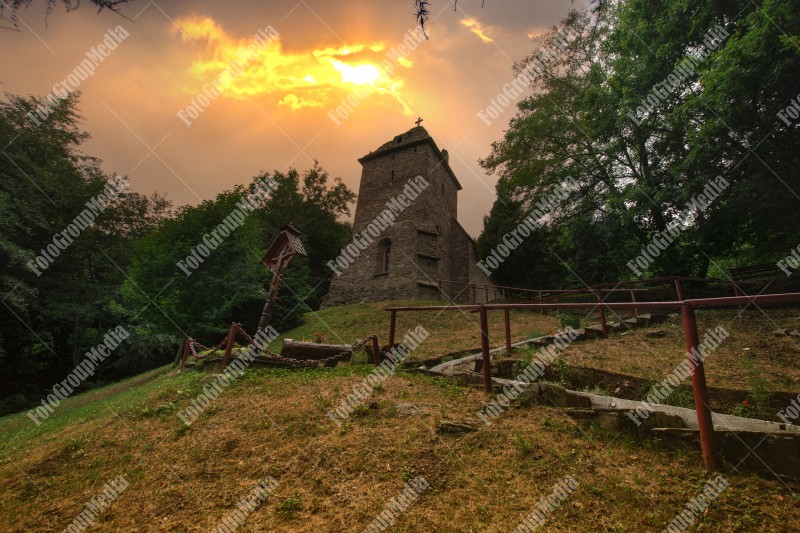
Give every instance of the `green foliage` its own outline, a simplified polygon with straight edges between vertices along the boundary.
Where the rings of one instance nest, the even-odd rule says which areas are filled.
[[[82,434],[80,437],[74,438],[67,442],[63,449],[65,452],[72,453],[78,451],[82,447],[85,442],[85,438]]]
[[[716,273],[728,267],[773,259],[797,245],[794,217],[797,210],[800,129],[776,117],[797,95],[795,80],[800,78],[800,47],[795,45],[800,28],[800,4],[768,0],[757,6],[744,0],[730,2],[625,0],[606,4],[597,13],[572,12],[540,44],[555,55],[533,79],[533,94],[522,101],[503,138],[493,144],[491,153],[481,162],[486,170],[499,174],[496,201],[478,241],[479,253],[484,256],[544,200],[571,179],[579,185],[568,196],[498,269],[497,281],[539,287],[630,278],[633,272],[626,266],[654,237],[668,228],[687,203],[718,175],[731,185],[664,250],[644,275],[670,274],[705,275],[717,261]],[[655,109],[632,120],[628,115],[702,43],[707,31],[721,24],[730,35],[698,65],[697,71],[656,102]],[[517,72],[537,64],[535,52],[515,66]],[[557,46],[557,35],[569,35],[566,46]]]
[[[370,414],[370,410],[365,404],[359,404],[353,408],[353,412],[351,413],[351,417],[356,418],[367,418]]]
[[[331,272],[325,264],[337,256],[341,247],[350,237],[351,228],[349,224],[338,221],[336,217],[350,215],[349,206],[356,195],[337,178],[333,179],[315,161],[314,166],[301,175],[291,169],[286,175],[276,172],[272,177],[281,185],[257,215],[261,225],[261,236],[266,246],[274,239],[279,229],[290,222],[302,233],[301,238],[309,258],[297,257],[285,277],[283,301],[279,300],[276,315],[283,310],[284,315],[293,310],[294,314],[284,327],[294,326],[299,315],[311,309],[317,309],[322,297],[327,294]]]
[[[130,330],[128,320],[136,314],[116,304],[126,267],[131,258],[131,243],[159,225],[169,214],[170,204],[160,195],[144,196],[127,190],[110,202],[65,250],[59,251],[53,262],[38,275],[27,265],[49,245],[53,254],[54,235],[61,234],[94,197],[108,184],[111,178],[100,170],[99,161],[80,152],[80,146],[89,136],[78,128],[77,93],[59,102],[39,126],[25,116],[41,102],[37,99],[11,96],[0,104],[0,144],[5,148],[0,164],[0,286],[4,305],[0,307],[0,368],[4,379],[15,383],[4,387],[4,394],[35,392],[41,380],[51,384],[71,370],[87,350],[99,343],[108,330],[120,324]]]
[[[200,339],[215,342],[224,335],[231,320],[241,322],[250,333],[255,331],[272,274],[258,262],[283,226],[292,223],[299,230],[309,257],[297,256],[282,277],[279,294],[271,324],[280,331],[295,326],[303,312],[318,308],[319,300],[327,291],[330,274],[325,264],[337,255],[340,247],[349,236],[349,226],[336,220],[336,216],[348,214],[348,205],[354,194],[337,179],[329,186],[329,177],[317,164],[301,177],[296,171],[257,175],[253,181],[274,180],[278,188],[251,214],[187,277],[176,264],[187,257],[203,238],[225,220],[252,188],[238,186],[198,205],[182,207],[175,217],[136,244],[136,257],[129,270],[130,278],[122,288],[127,300],[134,306],[144,306],[155,293],[155,305],[142,313],[163,331],[181,330]]]
[[[530,441],[522,436],[522,434],[517,431],[514,431],[513,436],[513,441],[518,453],[522,458],[528,455],[532,452],[534,448]]]
[[[571,328],[576,330],[581,328],[581,315],[576,313],[562,312],[557,312],[556,316],[562,326],[562,330],[566,330],[567,328]]]
[[[171,415],[177,410],[177,406],[174,401],[153,406],[147,406],[141,410],[140,415],[143,418],[155,417],[165,415]]]
[[[272,275],[259,261],[282,226],[294,221],[310,257],[298,257],[284,275],[272,323],[279,330],[292,327],[308,309],[317,309],[330,277],[326,264],[349,237],[350,227],[336,218],[347,215],[355,194],[338,179],[332,179],[317,163],[302,175],[293,169],[285,173],[261,174],[252,180],[274,179],[278,186],[273,196],[264,199],[188,276],[177,265],[235,210],[237,204],[254,186],[236,186],[194,206],[184,206],[173,212],[170,203],[157,193],[148,197],[126,190],[108,204],[38,277],[28,266],[72,221],[112,178],[102,171],[99,160],[81,153],[81,145],[89,136],[79,128],[78,93],[57,103],[43,123],[36,125],[25,115],[41,103],[40,99],[10,96],[0,104],[0,141],[5,153],[0,159],[0,286],[4,305],[0,306],[0,373],[4,382],[1,409],[22,408],[30,398],[39,397],[74,368],[88,350],[100,343],[108,330],[121,325],[131,334],[100,367],[92,382],[121,378],[172,360],[185,333],[196,337],[202,342],[215,344],[226,332],[231,321],[241,322],[253,334],[265,300],[265,289]]]
[[[692,389],[684,386],[680,386],[673,389],[670,393],[661,403],[665,405],[687,408],[694,408],[694,398]],[[653,383],[645,395],[645,398],[651,394],[656,395],[655,383]]]
[[[569,376],[569,369],[568,365],[566,361],[563,357],[559,357],[554,360],[552,364],[558,374],[558,382],[562,385],[566,386],[568,384]]]
[[[515,355],[515,359],[513,363],[513,374],[516,376],[524,372],[528,365],[530,365],[533,360],[536,353],[531,347],[524,347],[519,349]],[[538,335],[534,335],[535,338]]]
[[[731,414],[738,416],[753,418],[762,418],[771,419],[775,410],[772,408],[769,391],[769,382],[764,378],[761,370],[751,358],[745,358],[741,363],[747,374],[748,392],[747,399],[733,407]]]
[[[215,343],[226,331],[234,309],[251,299],[264,301],[263,281],[267,272],[258,262],[263,245],[260,241],[260,229],[255,217],[246,217],[242,226],[231,232],[191,275],[186,276],[177,263],[186,259],[194,248],[235,209],[236,203],[246,195],[244,187],[236,187],[234,191],[220,193],[215,200],[207,200],[196,206],[187,206],[180,209],[174,218],[168,220],[158,229],[134,244],[134,255],[122,291],[126,304],[133,308],[143,309],[142,315],[162,331],[180,335],[181,331]]]
[[[301,496],[299,493],[295,493],[295,494],[287,498],[278,504],[276,508],[276,512],[282,519],[289,520],[295,517],[299,512],[303,510],[303,506]]]

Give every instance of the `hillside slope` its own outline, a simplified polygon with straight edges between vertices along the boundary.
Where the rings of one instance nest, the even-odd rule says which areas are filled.
[[[389,313],[384,310],[389,305],[404,306],[443,305],[443,302],[429,301],[397,301],[356,304],[306,313],[303,325],[282,334],[279,339],[286,337],[295,339],[336,344],[348,344],[376,333],[382,346],[388,344],[389,324]],[[479,317],[477,313],[457,311],[438,312],[402,312],[397,314],[396,341],[400,342],[405,333],[421,324],[431,335],[414,353],[414,357],[421,359],[441,354],[480,347]],[[561,327],[558,320],[550,315],[541,315],[536,313],[511,311],[511,330],[512,340],[516,341],[558,331]],[[503,345],[503,312],[489,313],[490,341],[493,346]]]
[[[109,480],[122,476],[130,485],[97,517],[93,531],[207,531],[216,527],[259,482],[271,476],[278,484],[246,519],[240,531],[361,531],[403,490],[405,482],[421,476],[431,485],[396,518],[394,531],[510,531],[568,474],[578,480],[578,489],[546,517],[546,528],[553,531],[586,531],[661,530],[709,481],[698,452],[667,452],[653,446],[651,441],[579,427],[557,408],[535,405],[513,406],[490,426],[481,425],[474,414],[487,399],[480,390],[455,386],[426,376],[398,373],[371,392],[340,427],[326,417],[373,369],[355,362],[332,369],[300,370],[250,370],[219,392],[190,427],[177,416],[214,382],[211,374],[163,369],[69,399],[38,429],[23,413],[0,419],[0,522],[4,531],[60,531],[67,527]],[[739,471],[723,474],[731,486],[698,519],[705,531],[787,531],[800,523],[797,491],[776,480],[765,480]],[[348,310],[325,310],[291,336],[313,335],[322,321],[343,336],[359,336],[386,323],[379,305],[355,306],[351,326],[346,325]],[[421,345],[466,346],[475,341],[452,323],[430,322],[431,337]],[[478,430],[461,434],[440,433],[436,426],[443,420],[475,422]],[[448,330],[455,339],[436,340]],[[397,329],[401,332],[413,325],[413,319]]]

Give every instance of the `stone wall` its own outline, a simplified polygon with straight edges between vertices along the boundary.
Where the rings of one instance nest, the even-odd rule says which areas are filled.
[[[427,217],[421,215],[418,220],[435,224],[438,235],[437,250],[438,263],[437,276],[422,276],[421,282],[437,284],[442,279],[451,279],[454,263],[451,251],[454,244],[452,240],[453,226],[458,225],[457,218],[457,196],[458,188],[456,183],[450,175],[446,152],[442,154],[429,149],[427,163],[431,184],[423,208],[428,215]]]
[[[401,193],[408,182],[418,176],[423,176],[429,185],[396,219],[394,225],[388,228],[339,276],[334,275],[328,295],[322,303],[326,307],[359,302],[398,299],[438,299],[438,280],[448,279],[489,281],[482,272],[473,272],[476,259],[472,241],[457,221],[457,193],[460,187],[451,174],[446,151],[438,151],[423,128],[414,128],[361,159],[362,174],[354,223],[354,235],[363,230],[386,208],[386,203]],[[391,240],[389,272],[383,272],[381,260],[383,239]],[[459,291],[446,288],[447,296],[455,297]],[[465,290],[459,300],[470,297]]]
[[[427,179],[428,173],[422,152],[431,148],[425,146],[415,146],[407,149],[387,154],[365,162],[362,168],[362,174],[354,223],[354,232],[358,232],[368,225],[386,206],[386,202],[391,198],[400,194],[407,182],[420,174]]]
[[[468,288],[468,284],[475,285],[484,285],[492,283],[488,276],[477,266],[478,260],[473,240],[466,232],[461,225],[456,222],[453,228],[451,239],[451,253],[453,264],[453,268],[450,279],[459,283],[451,283],[446,285],[448,297],[459,303],[471,303],[471,289]],[[482,290],[474,291],[476,303],[486,303],[486,293]],[[488,300],[492,301],[498,297],[494,290],[490,290]]]
[[[416,265],[406,257],[412,251],[410,257],[413,257],[416,229],[411,220],[401,220],[384,232],[380,237],[391,240],[390,265],[387,273],[382,273],[378,267],[380,247],[378,241],[373,243],[339,276],[333,275],[329,293],[322,305],[326,307],[362,302],[395,299],[415,299],[417,289],[415,281]]]

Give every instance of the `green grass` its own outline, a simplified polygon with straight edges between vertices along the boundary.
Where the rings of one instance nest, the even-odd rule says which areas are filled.
[[[395,301],[358,304],[306,313],[303,324],[280,335],[273,346],[280,346],[283,338],[305,341],[347,345],[371,335],[377,335],[381,346],[388,345],[389,313],[384,310],[387,306],[410,306],[443,305],[442,301]],[[472,350],[480,347],[480,335],[479,318],[477,314],[457,311],[441,312],[401,312],[397,313],[396,342],[401,342],[405,333],[420,324],[431,334],[411,356],[415,359],[423,359],[461,350]],[[512,341],[516,341],[531,338],[530,331],[545,331],[554,332],[560,329],[559,322],[555,317],[529,312],[511,311]],[[503,313],[489,313],[490,340],[493,346],[503,345]],[[367,355],[363,351],[355,357],[358,362],[367,362]]]
[[[161,390],[169,366],[165,366],[125,380],[70,397],[61,402],[51,415],[39,427],[23,412],[0,417],[0,450],[6,451],[23,447],[34,441],[51,438],[65,427],[88,420],[104,418],[116,412],[125,411],[144,404],[145,400],[155,391]],[[196,381],[197,376],[186,374],[176,378],[172,377],[167,379],[172,383],[188,383]]]
[[[248,518],[244,530],[301,531],[361,530],[411,478],[422,474],[432,485],[395,523],[396,531],[509,531],[567,474],[577,477],[581,487],[547,519],[546,528],[561,531],[661,530],[702,487],[707,477],[698,451],[666,451],[653,440],[581,426],[556,407],[517,402],[490,426],[481,425],[474,414],[488,401],[482,391],[425,375],[401,372],[383,382],[340,428],[325,416],[374,369],[368,364],[350,363],[331,369],[252,369],[231,384],[189,428],[176,417],[209,382],[209,374],[196,371],[175,372],[166,367],[67,399],[38,429],[23,413],[0,418],[0,519],[9,531],[63,529],[107,480],[123,473],[132,485],[96,523],[97,530],[127,531],[139,528],[178,531],[213,529],[258,480],[270,474],[280,484]],[[775,479],[767,480],[739,471],[724,474],[733,486],[698,520],[703,531],[789,530],[800,521],[797,493]],[[452,346],[470,346],[473,323],[461,314],[439,318],[408,316],[397,331],[426,319],[431,332],[430,353]],[[381,303],[352,306],[357,319],[348,318],[348,309],[324,310],[322,318],[350,342],[371,329],[387,326]],[[437,434],[435,425],[444,419],[478,422],[478,431],[458,436]],[[299,339],[318,331],[311,315],[308,323],[285,334]]]

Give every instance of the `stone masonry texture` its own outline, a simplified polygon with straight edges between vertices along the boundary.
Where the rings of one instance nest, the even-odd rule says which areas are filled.
[[[447,151],[439,149],[424,127],[418,126],[388,142],[361,158],[362,172],[353,227],[354,237],[367,228],[387,208],[387,204],[406,190],[416,190],[407,184],[420,181],[416,177],[421,176],[429,184],[376,238],[370,235],[371,242],[339,275],[333,274],[329,293],[323,301],[323,307],[373,301],[409,299],[455,301],[463,304],[471,299],[467,284],[490,284],[489,278],[478,268],[474,242],[457,221],[457,192],[462,188],[449,166]],[[483,289],[472,291],[480,304],[485,298]],[[385,268],[387,247],[388,251],[388,269]],[[347,250],[353,239],[342,247]]]

